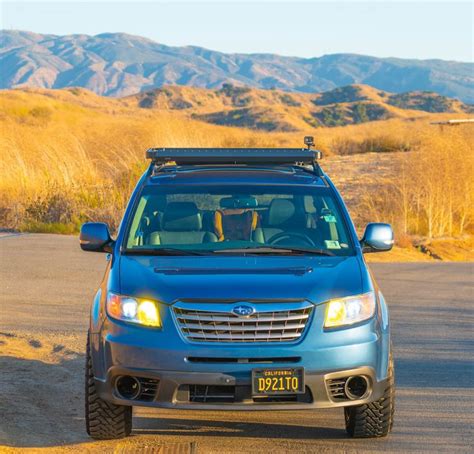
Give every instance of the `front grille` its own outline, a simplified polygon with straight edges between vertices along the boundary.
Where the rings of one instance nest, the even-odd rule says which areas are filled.
[[[189,385],[189,402],[214,403],[235,402],[235,386],[229,386],[221,385],[223,386],[199,385]]]
[[[295,308],[285,308],[285,310],[267,311],[261,311],[246,317],[236,315],[229,311],[203,310],[192,307],[173,307],[174,314],[181,332],[188,340],[198,342],[237,342],[241,343],[268,342],[289,342],[298,340],[303,334],[311,313],[312,305],[299,303]]]
[[[250,364],[254,364],[293,363],[297,363],[301,361],[301,357],[256,357],[248,358],[226,357],[192,357],[190,356],[186,358],[188,362],[197,363],[227,363]]]
[[[252,396],[252,391],[251,386],[242,385],[238,386],[230,385],[181,385],[178,389],[177,398],[178,402],[206,403],[208,404],[219,403],[233,403],[256,404],[258,403],[269,404],[289,402],[298,403],[313,403],[313,398],[311,392],[307,386],[304,394],[292,394],[261,396]]]

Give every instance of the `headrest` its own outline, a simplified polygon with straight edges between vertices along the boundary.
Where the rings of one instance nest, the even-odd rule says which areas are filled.
[[[166,206],[166,196],[160,195],[153,195],[148,199],[145,210],[148,213],[162,212],[165,210]]]
[[[163,230],[172,231],[198,231],[202,229],[202,218],[195,203],[191,202],[170,202],[164,211],[162,225]]]
[[[267,224],[270,226],[277,226],[283,224],[291,219],[294,215],[296,210],[294,204],[291,200],[287,199],[277,199],[272,199],[268,212]]]

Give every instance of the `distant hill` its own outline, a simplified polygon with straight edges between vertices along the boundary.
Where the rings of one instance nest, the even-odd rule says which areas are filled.
[[[210,90],[173,86],[156,89],[128,97],[123,99],[131,106],[164,111],[181,111],[189,114],[192,118],[214,124],[263,130],[288,132],[306,129],[310,127],[324,127],[343,126],[393,118],[412,118],[434,113],[456,113],[460,114],[474,112],[474,108],[459,101],[430,92],[409,92],[401,94],[394,94],[363,85],[352,85],[317,94],[290,93],[277,90],[259,90],[225,84],[219,90]]]
[[[423,119],[428,122],[457,118],[470,118],[474,112],[474,106],[431,92],[411,92],[395,94],[364,85],[351,85],[316,94],[255,89],[227,84],[218,89],[210,89],[180,86],[167,86],[120,98],[101,96],[81,87],[60,89],[19,88],[11,90],[0,90],[0,118],[11,116],[22,121],[28,119],[34,122],[48,122],[52,118],[57,118],[56,111],[59,107],[50,108],[47,99],[54,100],[68,106],[63,112],[84,109],[115,115],[128,115],[134,119],[145,118],[149,119],[178,118],[184,122],[189,121],[197,127],[203,127],[202,123],[266,132],[307,132],[317,128],[329,128],[400,119],[409,122],[416,119]],[[32,99],[29,111],[23,104],[28,95]],[[12,109],[3,109],[5,101]]]
[[[432,91],[444,96],[457,98],[468,103],[474,103],[474,64],[437,60],[415,60],[391,58],[380,58],[351,54],[337,54],[314,58],[285,57],[271,54],[227,54],[192,46],[182,47],[166,46],[145,38],[121,33],[106,33],[94,36],[82,35],[59,36],[5,30],[0,32],[0,59],[1,73],[0,88],[31,87],[48,88],[83,87],[101,95],[120,97],[167,85],[193,86],[215,89],[226,83],[234,85],[268,89],[274,88],[292,92],[314,93],[354,84],[364,84],[397,94],[412,91]],[[393,98],[389,104],[396,106],[407,105],[403,98]],[[366,114],[380,116],[380,112],[371,112]],[[417,105],[425,105],[421,99]],[[321,103],[329,102],[322,98]]]

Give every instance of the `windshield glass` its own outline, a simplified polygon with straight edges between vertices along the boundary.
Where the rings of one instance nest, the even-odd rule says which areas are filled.
[[[198,253],[212,254],[223,253],[247,253],[251,254],[278,253],[303,253],[325,255],[350,255],[354,253],[345,224],[337,204],[329,189],[324,187],[247,185],[243,186],[192,186],[151,185],[144,188],[132,215],[125,244],[127,253],[169,254]]]

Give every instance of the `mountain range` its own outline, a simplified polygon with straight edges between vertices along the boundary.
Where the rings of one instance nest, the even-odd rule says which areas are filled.
[[[105,33],[93,36],[85,35],[71,35],[61,36],[20,31],[2,30],[0,34],[0,61],[1,73],[0,88],[34,87],[45,88],[83,87],[101,95],[119,97],[135,94],[166,85],[177,85],[219,89],[225,84],[257,88],[309,93],[322,92],[353,84],[363,84],[395,94],[413,91],[431,91],[442,95],[456,98],[466,103],[474,103],[474,64],[453,61],[382,58],[352,54],[335,54],[314,58],[289,57],[270,54],[228,54],[193,46],[172,47],[157,43],[147,38],[120,33]]]

